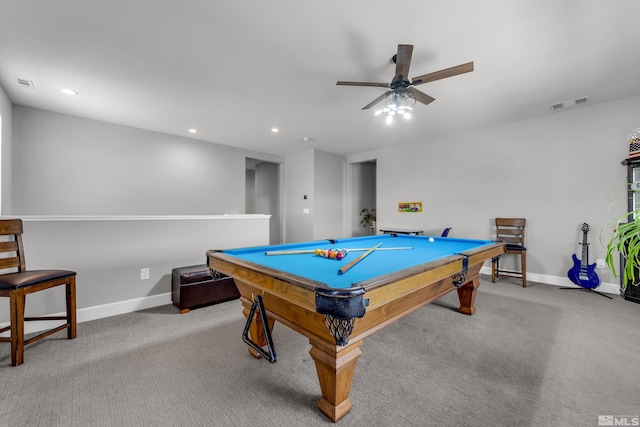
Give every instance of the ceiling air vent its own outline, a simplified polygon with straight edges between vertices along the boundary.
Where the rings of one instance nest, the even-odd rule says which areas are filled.
[[[584,104],[588,102],[588,97],[583,97],[579,98],[562,102],[561,103],[551,104],[550,107],[551,110],[558,110],[563,108],[570,107],[575,105]]]
[[[30,80],[18,78],[16,78],[17,80],[18,85],[24,88],[35,89],[35,87],[32,81]]]

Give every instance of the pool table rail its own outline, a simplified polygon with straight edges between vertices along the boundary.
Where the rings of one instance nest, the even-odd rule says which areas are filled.
[[[278,293],[283,299],[310,309],[315,309],[315,289],[326,286],[321,282],[276,270],[234,257],[218,251],[208,251],[209,266],[212,270],[220,272],[237,280],[248,282],[256,290],[256,294],[263,294],[267,292]]]
[[[245,307],[254,300],[254,295],[262,295],[267,312],[278,313],[282,318],[296,324],[308,333],[327,339],[333,337],[336,347],[348,345],[349,336],[336,336],[329,333],[327,327],[334,317],[350,321],[349,333],[361,335],[363,331],[384,323],[390,318],[397,319],[456,289],[460,299],[459,312],[466,314],[474,314],[475,286],[470,290],[465,284],[472,283],[477,276],[485,260],[498,256],[504,252],[504,243],[494,243],[478,248],[441,258],[354,284],[351,288],[337,289],[331,288],[324,283],[243,260],[220,251],[208,251],[209,265],[212,269],[233,277],[244,300]],[[334,303],[335,313],[331,313],[331,308],[318,309],[319,293],[344,292],[348,294],[360,293],[362,289],[365,294],[361,297],[365,312],[361,315],[346,319],[342,308],[346,304],[337,297]],[[467,256],[467,270],[461,287],[457,288],[453,278],[463,270],[463,259]],[[312,316],[317,319],[309,321]],[[408,312],[407,307],[413,308]]]

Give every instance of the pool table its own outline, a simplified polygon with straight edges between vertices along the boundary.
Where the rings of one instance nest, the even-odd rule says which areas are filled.
[[[206,252],[210,269],[232,277],[240,291],[244,314],[248,320],[245,331],[254,346],[249,346],[250,353],[257,358],[266,357],[262,347],[272,348],[271,334],[275,320],[306,336],[311,344],[310,355],[314,359],[322,395],[317,407],[335,423],[352,409],[349,393],[357,361],[361,353],[360,347],[364,339],[389,324],[452,291],[457,290],[460,304],[459,312],[470,315],[475,312],[474,301],[479,282],[479,272],[484,262],[500,256],[504,251],[504,244],[494,241],[412,235],[388,234],[362,237],[330,239],[317,241],[225,250],[213,250]],[[347,254],[341,260],[316,255],[316,249],[345,249]],[[342,273],[338,271],[351,263],[352,267]],[[357,264],[352,262],[366,254]]]

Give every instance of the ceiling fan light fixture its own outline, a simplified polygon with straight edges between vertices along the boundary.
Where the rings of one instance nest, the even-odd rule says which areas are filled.
[[[416,101],[415,96],[411,91],[402,90],[398,90],[389,93],[384,100],[385,106],[381,109],[376,111],[374,115],[379,115],[383,113],[386,115],[386,123],[391,124],[394,116],[399,115],[409,118],[410,117],[409,112],[413,110],[412,105],[414,105]]]
[[[455,76],[474,71],[474,63],[470,62],[422,75],[409,80],[408,78],[413,49],[413,45],[398,44],[397,55],[392,56],[392,62],[396,64],[396,71],[391,83],[369,82],[337,81],[336,85],[376,87],[384,88],[388,90],[361,109],[366,110],[384,100],[386,106],[381,110],[391,118],[391,111],[398,110],[414,110],[410,107],[418,102],[428,105],[436,99],[414,87],[418,85]],[[587,102],[585,97],[581,102]],[[381,114],[379,110],[374,115]]]

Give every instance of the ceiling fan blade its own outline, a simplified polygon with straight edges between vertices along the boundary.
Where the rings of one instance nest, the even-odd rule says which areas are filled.
[[[457,66],[430,73],[412,79],[412,85],[416,85],[450,77],[461,74],[473,71],[474,67],[473,61],[468,63],[462,64]]]
[[[412,57],[413,45],[398,45],[398,51],[396,57],[396,74],[394,78],[394,82],[396,79],[403,80],[408,80],[408,72]]]
[[[414,94],[416,100],[426,105],[427,105],[432,102],[436,99],[412,87],[406,89],[410,91]]]
[[[388,91],[378,97],[370,103],[361,109],[363,110],[368,109],[385,99],[388,95],[394,93],[394,91]]]
[[[355,82],[339,81],[335,84],[339,85],[356,86],[364,86],[383,87],[388,88],[390,84],[386,83],[362,82]]]

